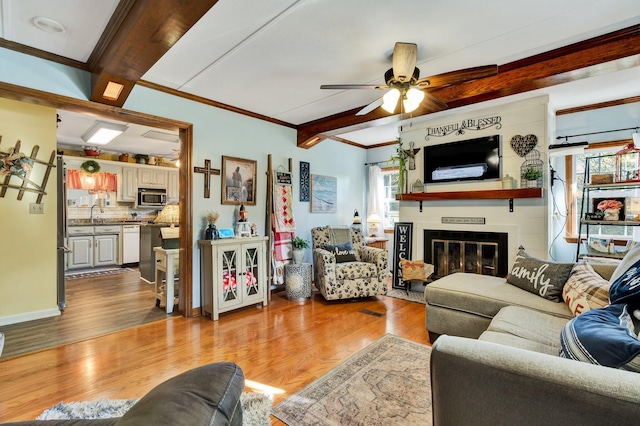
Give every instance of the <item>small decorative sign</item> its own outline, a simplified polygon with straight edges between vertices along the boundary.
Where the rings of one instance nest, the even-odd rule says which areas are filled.
[[[310,163],[301,161],[300,164],[300,202],[310,202]]]
[[[409,222],[399,222],[394,224],[394,245],[393,268],[393,273],[392,288],[400,288],[404,289],[406,284],[403,283],[400,267],[400,260],[405,259],[411,259],[412,253],[412,233],[413,223]]]
[[[287,172],[279,171],[275,171],[275,175],[276,185],[282,185],[291,186],[292,184],[292,177],[291,173]]]
[[[484,225],[486,222],[486,218],[482,217],[441,217],[441,223],[446,224],[475,224]]]
[[[428,141],[430,136],[443,137],[454,133],[457,135],[461,135],[465,134],[465,130],[483,130],[495,126],[496,130],[502,127],[500,116],[488,116],[479,118],[462,120],[461,122],[453,123],[435,127],[427,127],[426,130],[427,134],[424,139]]]

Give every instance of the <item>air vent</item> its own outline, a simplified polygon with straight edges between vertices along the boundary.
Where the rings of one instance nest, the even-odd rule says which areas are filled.
[[[366,309],[362,309],[364,310],[360,310],[359,312],[364,314],[373,316],[378,317],[382,317],[386,315],[383,313],[373,311]]]

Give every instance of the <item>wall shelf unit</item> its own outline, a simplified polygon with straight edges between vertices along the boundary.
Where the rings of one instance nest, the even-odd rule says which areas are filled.
[[[543,188],[520,188],[518,189],[505,189],[487,190],[465,191],[429,192],[397,194],[396,199],[400,201],[418,201],[420,212],[422,212],[422,201],[457,200],[492,199],[509,199],[509,211],[513,213],[513,199],[520,198],[543,198]]]

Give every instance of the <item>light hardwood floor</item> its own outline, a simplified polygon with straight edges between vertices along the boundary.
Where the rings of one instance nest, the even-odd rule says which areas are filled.
[[[49,349],[0,362],[0,418],[2,422],[33,419],[45,409],[61,401],[95,400],[102,398],[135,398],[143,396],[154,386],[184,371],[210,362],[233,361],[240,365],[248,382],[247,391],[253,390],[255,383],[275,388],[274,405],[297,391],[386,333],[390,333],[422,343],[428,343],[424,305],[383,296],[355,301],[327,302],[315,291],[312,299],[302,303],[287,300],[284,292],[273,295],[267,307],[253,306],[223,314],[217,322],[201,317],[188,319],[174,316],[164,320],[131,328],[100,337]],[[272,424],[283,424],[273,417]]]

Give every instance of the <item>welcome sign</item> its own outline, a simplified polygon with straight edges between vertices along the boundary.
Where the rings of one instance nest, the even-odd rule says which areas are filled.
[[[393,268],[393,274],[392,287],[405,289],[405,285],[402,281],[401,277],[402,275],[400,269],[400,260],[405,259],[411,259],[412,251],[412,231],[413,223],[407,222],[399,222],[394,224],[394,245]]]

